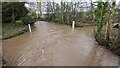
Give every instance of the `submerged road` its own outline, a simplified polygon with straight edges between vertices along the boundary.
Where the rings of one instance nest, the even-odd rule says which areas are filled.
[[[30,33],[28,32],[16,37],[6,40],[3,41],[3,51],[4,55],[3,56],[6,61],[7,61],[7,65],[12,66],[118,66],[118,57],[114,55],[109,51],[100,46],[99,47],[94,38],[93,29],[92,27],[87,27],[75,28],[73,31],[70,26],[66,25],[51,23],[50,23],[43,21],[39,21],[35,23],[35,27],[32,31],[32,33]]]

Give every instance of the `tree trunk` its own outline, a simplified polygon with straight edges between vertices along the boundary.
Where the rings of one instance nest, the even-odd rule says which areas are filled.
[[[94,23],[95,21],[95,14],[94,10],[95,12],[94,7],[92,0],[89,1],[91,1],[92,13],[92,17],[93,29],[95,35],[95,30],[96,32]]]

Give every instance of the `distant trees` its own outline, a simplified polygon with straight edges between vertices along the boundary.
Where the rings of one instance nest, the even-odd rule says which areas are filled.
[[[37,2],[37,7],[39,11],[38,16],[38,18],[40,18],[42,14],[42,10],[41,9],[42,3],[41,2]],[[37,1],[38,0],[36,0],[36,1]]]
[[[46,19],[50,21],[59,22],[59,23],[71,25],[72,21],[74,20],[76,22],[76,26],[78,26],[83,25],[79,23],[82,23],[87,24],[85,23],[89,24],[88,23],[90,24],[91,20],[91,17],[89,13],[89,10],[86,10],[86,12],[84,12],[84,9],[89,8],[91,8],[84,4],[86,3],[83,2],[62,2],[58,3],[54,2],[47,2],[46,5],[47,11],[46,9],[47,13],[48,14],[45,14]],[[87,20],[86,22],[84,21]],[[85,7],[86,6],[88,7]]]

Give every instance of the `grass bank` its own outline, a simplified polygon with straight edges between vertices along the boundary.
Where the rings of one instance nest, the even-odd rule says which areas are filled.
[[[6,23],[2,24],[2,38],[3,40],[11,38],[22,34],[28,31],[28,26],[27,25],[21,26],[17,26],[12,23]]]
[[[106,32],[104,28],[102,31],[102,33],[100,39],[99,37],[95,37],[97,42],[98,42],[99,45],[103,46],[107,49],[114,53],[116,55],[120,56],[120,29],[112,28],[110,31],[110,36],[109,40],[106,40],[105,35]]]

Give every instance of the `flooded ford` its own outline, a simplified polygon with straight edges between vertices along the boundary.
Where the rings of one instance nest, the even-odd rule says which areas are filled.
[[[53,23],[44,21],[38,21],[35,23],[35,27],[30,34],[30,32],[27,32],[19,36],[9,39],[3,41],[3,58],[7,61],[7,65],[10,66],[118,66],[118,56],[115,55],[110,52],[103,47],[98,45],[94,38],[93,26],[81,27],[77,27],[74,29],[70,28],[72,27],[67,25],[57,24]]]

